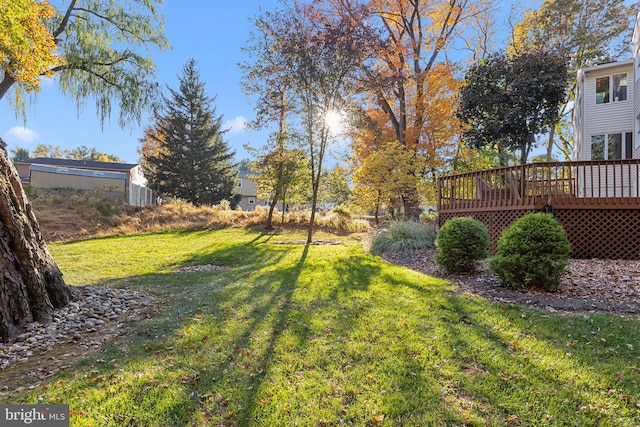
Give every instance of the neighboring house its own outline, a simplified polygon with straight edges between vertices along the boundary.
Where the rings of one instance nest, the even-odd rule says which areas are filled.
[[[236,193],[241,196],[238,206],[243,210],[248,211],[254,211],[257,205],[263,206],[267,206],[269,205],[268,201],[257,198],[257,185],[250,175],[255,175],[255,172],[245,171],[240,171],[237,180]]]
[[[152,192],[144,187],[146,181],[139,165],[133,164],[48,158],[36,158],[16,163],[17,169],[23,184],[38,188],[70,188],[95,193],[99,192],[103,195],[113,199],[129,197],[129,203],[135,205],[151,204],[153,200]]]
[[[270,206],[272,201],[258,198],[257,195],[257,185],[251,176],[256,174],[256,172],[248,171],[240,171],[238,175],[238,180],[235,192],[241,196],[238,206],[243,210],[247,211],[251,211],[255,210],[257,206]],[[283,206],[279,206],[280,210]]]

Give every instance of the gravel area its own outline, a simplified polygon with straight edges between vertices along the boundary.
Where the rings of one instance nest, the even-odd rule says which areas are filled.
[[[0,371],[17,362],[27,362],[31,356],[42,355],[51,350],[57,345],[72,343],[75,351],[80,353],[99,348],[106,342],[111,340],[121,332],[122,321],[135,320],[142,310],[151,306],[154,302],[152,297],[144,293],[128,290],[115,289],[92,286],[71,287],[73,299],[67,306],[54,312],[54,321],[46,325],[35,322],[28,325],[26,332],[18,336],[14,342],[4,344],[0,342]]]
[[[428,275],[445,279],[457,285],[460,291],[466,291],[497,302],[535,307],[550,311],[589,312],[589,311],[636,315],[640,314],[640,261],[634,260],[572,260],[569,269],[563,277],[560,287],[555,292],[522,292],[503,287],[499,278],[492,274],[484,262],[476,273],[455,275],[446,273],[437,266],[433,260],[435,249],[426,249],[383,255],[384,259],[391,263],[405,266]]]

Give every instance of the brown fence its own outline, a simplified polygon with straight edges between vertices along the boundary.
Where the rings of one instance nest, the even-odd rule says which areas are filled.
[[[640,184],[640,159],[628,160],[537,163],[443,177],[438,180],[440,223],[457,216],[472,216],[481,221],[488,227],[491,239],[491,251],[495,250],[497,240],[504,229],[521,216],[544,209],[553,213],[565,229],[572,245],[572,256],[576,258],[627,259],[640,259],[640,198],[638,192]]]

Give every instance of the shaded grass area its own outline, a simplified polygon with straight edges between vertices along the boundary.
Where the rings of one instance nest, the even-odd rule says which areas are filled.
[[[471,295],[456,295],[454,285],[383,261],[362,251],[359,244],[347,240],[340,246],[274,245],[279,241],[295,240],[296,234],[268,235],[243,229],[232,228],[212,231],[178,232],[98,239],[50,246],[69,284],[95,284],[144,290],[159,297],[158,313],[145,321],[127,325],[127,335],[104,353],[87,359],[32,391],[11,396],[11,401],[68,403],[73,411],[71,426],[171,426],[406,425],[441,426],[473,425],[640,426],[640,325],[637,318],[595,314],[568,316],[491,303]],[[227,265],[230,270],[181,274],[170,273],[173,268],[197,264]]]

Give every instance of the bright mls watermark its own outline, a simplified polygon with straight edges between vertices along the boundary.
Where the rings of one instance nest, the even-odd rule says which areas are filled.
[[[0,426],[5,427],[21,426],[52,427],[69,427],[69,405],[55,404],[57,405],[18,405],[20,404],[10,405],[4,404],[0,406]]]

